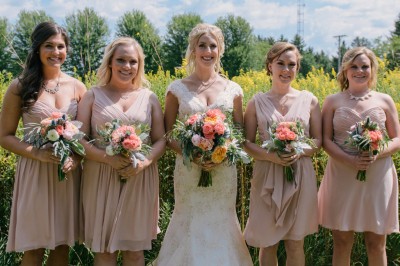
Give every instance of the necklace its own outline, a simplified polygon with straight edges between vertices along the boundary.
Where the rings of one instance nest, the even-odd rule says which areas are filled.
[[[54,94],[58,92],[60,88],[60,74],[58,77],[56,86],[53,88],[48,88],[47,85],[48,82],[42,82],[42,86],[41,86],[47,93]]]
[[[360,101],[367,100],[372,96],[371,90],[369,88],[366,93],[362,96],[354,96],[348,89],[348,93],[350,97],[350,100]]]
[[[201,81],[201,84],[197,90],[196,89],[197,94],[199,94],[204,91],[205,91],[211,87],[215,82],[217,79],[218,75],[215,75],[215,77],[211,79],[210,79],[206,82]]]

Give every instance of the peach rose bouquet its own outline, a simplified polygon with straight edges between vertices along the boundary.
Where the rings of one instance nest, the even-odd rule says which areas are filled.
[[[380,128],[378,124],[371,120],[368,115],[365,120],[358,122],[350,128],[349,136],[345,143],[346,144],[357,148],[360,153],[364,152],[368,152],[373,155],[377,155],[381,151],[383,150],[390,140],[389,136],[387,134],[386,130]],[[359,170],[357,174],[357,180],[362,181],[366,181],[366,170]]]
[[[50,117],[43,119],[39,124],[33,123],[28,124],[27,127],[31,129],[26,138],[29,143],[38,148],[39,148],[49,143],[52,144],[53,150],[53,154],[60,157],[60,163],[58,167],[58,177],[59,181],[64,180],[66,176],[62,169],[62,167],[66,161],[69,155],[73,152],[82,156],[86,155],[84,148],[78,141],[84,137],[84,133],[79,130],[82,125],[82,123],[78,121],[72,121],[70,117],[65,113],[53,112]]]
[[[183,163],[190,169],[191,163],[196,159],[203,163],[211,161],[216,164],[220,164],[226,160],[231,165],[239,161],[246,163],[250,162],[248,155],[241,149],[240,144],[243,140],[242,134],[239,128],[233,125],[231,114],[226,115],[219,109],[210,109],[203,113],[197,113],[188,117],[184,123],[178,119],[171,133],[172,137],[179,141],[182,149]],[[201,187],[207,187],[212,185],[212,179],[211,172],[202,169],[200,178],[198,184]]]
[[[297,154],[303,154],[305,149],[310,149],[315,146],[315,144],[312,139],[308,138],[304,133],[304,129],[303,125],[301,121],[294,121],[290,122],[273,122],[271,126],[268,130],[270,136],[269,140],[264,141],[261,147],[267,149],[268,152],[272,150],[277,152],[278,154],[295,152]],[[284,166],[284,177],[288,182],[293,182],[294,178],[294,168],[290,165],[288,166]]]
[[[118,119],[115,119],[110,122],[106,123],[99,128],[97,128],[97,132],[100,136],[99,140],[101,144],[106,146],[106,154],[110,156],[118,154],[128,157],[132,160],[133,167],[137,167],[138,162],[145,160],[145,156],[148,155],[152,147],[148,145],[145,142],[149,135],[149,129],[148,125],[136,123],[133,123],[128,125],[124,124]]]

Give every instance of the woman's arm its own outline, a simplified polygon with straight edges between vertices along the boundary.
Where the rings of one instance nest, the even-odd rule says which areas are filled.
[[[177,118],[179,109],[179,102],[175,95],[174,95],[170,92],[168,92],[166,96],[165,102],[164,119],[165,130],[168,135],[172,130]],[[182,154],[182,151],[179,144],[176,140],[169,138],[167,140],[167,146],[173,150],[178,154]]]
[[[398,114],[395,104],[393,100],[390,96],[386,94],[382,94],[384,106],[384,110],[386,115],[386,124],[385,124],[388,135],[391,140],[388,145],[383,151],[378,154],[377,158],[381,158],[385,157],[390,156],[400,150],[400,128]]]
[[[22,113],[21,107],[22,103],[21,97],[19,95],[19,84],[18,80],[14,80],[10,85],[4,96],[2,108],[0,115],[0,144],[3,148],[21,156],[32,159],[36,159],[45,162],[57,164],[61,161],[57,156],[53,155],[53,151],[49,148],[45,149],[38,149],[16,137],[16,132]]]
[[[310,136],[313,140],[315,145],[316,146],[310,149],[304,149],[304,153],[303,156],[311,156],[316,152],[319,150],[322,145],[322,123],[321,112],[318,100],[314,95],[313,97],[310,109],[310,122],[309,120],[310,128]]]

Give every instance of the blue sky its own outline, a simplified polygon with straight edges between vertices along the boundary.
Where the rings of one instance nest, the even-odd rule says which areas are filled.
[[[116,22],[125,12],[135,9],[143,11],[159,32],[161,36],[165,33],[167,23],[173,15],[191,12],[200,15],[206,23],[214,23],[218,17],[223,17],[229,14],[243,17],[251,25],[254,33],[261,36],[279,38],[282,34],[291,41],[297,31],[297,22],[298,4],[297,0],[246,0],[242,1],[232,0],[87,0],[0,0],[0,17],[6,17],[11,24],[15,23],[18,13],[23,9],[27,10],[42,9],[59,23],[63,25],[65,16],[85,7],[91,7],[107,20],[108,24],[112,30]],[[307,46],[312,46],[317,52],[322,50],[330,55],[336,55],[338,46],[337,39],[332,36],[347,35],[344,39],[349,44],[357,36],[372,40],[379,37],[386,39],[394,29],[394,22],[400,13],[400,5],[399,0],[301,0],[305,3],[302,9],[304,19],[304,38]]]

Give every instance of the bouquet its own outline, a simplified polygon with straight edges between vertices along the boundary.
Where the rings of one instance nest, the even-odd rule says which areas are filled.
[[[119,119],[115,119],[110,122],[107,122],[96,131],[100,137],[100,142],[106,146],[106,154],[110,156],[118,154],[128,157],[132,160],[133,167],[136,168],[139,161],[145,161],[145,155],[148,155],[152,147],[143,142],[148,138],[150,129],[149,131],[148,125],[143,124],[135,123],[128,125],[123,124]]]
[[[241,149],[239,145],[243,140],[242,134],[238,128],[233,125],[232,116],[227,117],[220,109],[211,109],[203,113],[198,113],[191,115],[184,123],[178,119],[172,131],[172,135],[180,142],[182,150],[183,162],[190,170],[192,160],[198,158],[201,163],[211,161],[217,164],[227,160],[230,165],[234,164],[238,161],[243,161],[245,164],[250,162],[248,155]],[[198,186],[203,187],[207,187],[212,185],[212,179],[211,172],[202,169],[199,181]]]
[[[344,143],[357,148],[359,152],[368,152],[371,154],[376,155],[383,150],[390,140],[389,137],[384,129],[380,129],[377,123],[372,121],[368,115],[365,120],[358,122],[350,128],[349,134],[349,138]],[[359,170],[357,174],[357,180],[362,181],[366,181],[366,170]]]
[[[306,137],[304,133],[304,129],[303,125],[301,121],[296,121],[292,122],[273,122],[271,126],[268,130],[270,136],[269,140],[264,141],[261,147],[267,149],[268,152],[272,150],[277,152],[278,156],[283,153],[289,153],[294,152],[297,154],[303,154],[305,149],[310,149],[315,146],[314,141],[311,139]],[[284,166],[284,176],[288,182],[292,182],[294,179],[294,170],[292,166]]]
[[[82,156],[86,155],[84,148],[78,141],[84,137],[84,133],[79,130],[82,124],[80,121],[71,121],[70,117],[66,114],[57,112],[53,112],[50,117],[43,119],[39,124],[33,123],[28,124],[28,128],[32,128],[31,130],[27,135],[27,141],[35,147],[39,148],[51,142],[53,149],[53,154],[61,158],[58,167],[58,177],[59,181],[64,180],[66,175],[62,170],[64,164],[69,155],[73,152]]]

